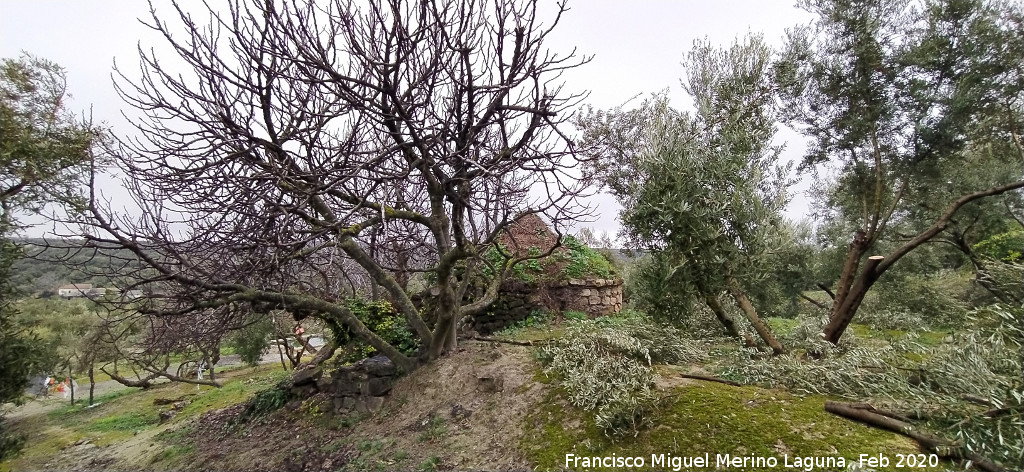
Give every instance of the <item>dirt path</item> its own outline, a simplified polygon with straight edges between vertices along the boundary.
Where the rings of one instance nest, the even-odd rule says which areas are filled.
[[[9,403],[2,406],[2,413],[7,419],[14,421],[31,416],[48,412],[70,402],[70,397],[65,399],[62,393],[53,393],[48,396],[38,396],[37,392],[43,379],[34,377],[25,393],[33,398],[21,406],[17,406]],[[101,397],[110,393],[135,388],[125,386],[114,380],[106,380],[95,383],[94,398]],[[225,369],[243,366],[240,356],[236,354],[222,356],[216,367]],[[89,383],[79,383],[79,387],[75,392],[76,404],[88,401]],[[270,349],[260,360],[260,364],[280,363],[280,356],[276,349]],[[167,382],[165,379],[157,379],[152,383],[157,384]],[[318,347],[315,341],[314,346]]]

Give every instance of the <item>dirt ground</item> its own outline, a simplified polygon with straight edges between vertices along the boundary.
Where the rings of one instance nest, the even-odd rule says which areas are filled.
[[[242,405],[204,415],[183,444],[196,447],[191,462],[216,470],[277,470],[294,471],[453,469],[464,470],[521,470],[530,468],[518,446],[518,439],[523,435],[524,417],[543,397],[546,386],[534,380],[535,365],[525,347],[469,342],[456,353],[400,379],[381,409],[372,413],[338,416],[331,413],[328,398],[314,397],[300,404],[294,402],[266,418],[232,428],[223,427],[242,411]]]
[[[192,419],[141,429],[122,439],[97,445],[91,437],[67,437],[40,469],[49,470],[87,471],[98,470],[212,470],[235,471],[264,470],[302,471],[373,470],[522,470],[532,468],[519,448],[526,417],[546,395],[548,386],[535,380],[537,365],[526,347],[467,340],[456,353],[400,379],[379,410],[368,413],[334,414],[330,399],[323,395],[289,403],[275,412],[242,423],[238,419],[245,406],[244,402],[208,412]],[[50,398],[19,407],[11,416],[26,421],[63,405],[63,400]]]

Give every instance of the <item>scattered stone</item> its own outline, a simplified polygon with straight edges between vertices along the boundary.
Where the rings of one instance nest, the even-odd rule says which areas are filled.
[[[455,404],[452,408],[450,414],[452,418],[457,419],[466,419],[470,417],[472,413],[472,410],[467,409],[461,405]]]
[[[159,423],[162,424],[172,419],[176,416],[178,412],[172,409],[173,410],[167,410],[159,412]]]

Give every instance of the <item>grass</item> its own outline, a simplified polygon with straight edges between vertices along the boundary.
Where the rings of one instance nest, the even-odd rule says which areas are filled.
[[[438,470],[439,466],[441,465],[441,461],[440,456],[434,455],[425,460],[419,464],[418,470],[425,472],[430,472]]]
[[[918,453],[916,443],[897,435],[854,423],[825,412],[823,408],[825,396],[796,397],[785,392],[754,387],[735,387],[714,383],[702,383],[679,387],[666,396],[652,426],[634,437],[613,441],[601,433],[591,416],[565,405],[564,393],[556,389],[536,412],[527,418],[526,434],[521,445],[539,470],[574,469],[566,466],[565,455],[594,456],[634,456],[646,458],[645,466],[634,470],[656,470],[651,465],[651,454],[671,454],[675,456],[710,456],[714,468],[716,453],[746,456],[775,457],[781,467],[786,457],[792,462],[795,457],[843,457],[847,463],[856,462],[861,454],[883,455],[894,459],[897,455]],[[752,467],[730,467],[729,470],[760,470]],[[899,470],[891,463],[889,468],[883,467],[877,470]]]
[[[170,466],[185,463],[187,458],[193,453],[195,449],[194,445],[188,444],[190,445],[171,445],[156,454],[150,462],[150,464],[157,464],[159,463],[165,466]]]
[[[100,418],[87,424],[84,429],[91,432],[111,432],[115,431],[128,432],[143,430],[158,424],[159,420],[158,416],[155,411],[148,411],[144,412],[132,412]]]
[[[432,416],[426,425],[426,429],[418,436],[418,442],[435,442],[444,439],[448,432],[448,428],[441,416]]]
[[[68,445],[86,437],[96,445],[102,446],[125,440],[140,431],[165,428],[155,436],[165,448],[154,455],[150,463],[158,463],[163,467],[174,467],[187,464],[186,459],[194,449],[182,439],[189,433],[187,429],[177,432],[184,420],[196,417],[207,411],[246,401],[254,393],[280,381],[288,372],[282,371],[279,365],[270,364],[256,368],[232,369],[220,378],[225,381],[223,388],[185,384],[162,383],[145,390],[128,388],[116,390],[96,397],[94,407],[88,408],[84,401],[74,405],[62,404],[50,410],[11,424],[12,431],[27,436],[29,440],[21,455],[0,465],[0,472],[39,469]],[[154,405],[154,399],[174,399],[184,397],[191,401],[169,423],[159,424],[159,412],[169,407]]]

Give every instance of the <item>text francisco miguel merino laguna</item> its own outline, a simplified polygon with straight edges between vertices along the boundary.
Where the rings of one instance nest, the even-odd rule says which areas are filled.
[[[610,455],[596,457],[565,454],[565,467],[576,469],[624,469],[649,467],[676,471],[706,468],[755,468],[811,471],[846,470],[848,461],[843,456],[809,456],[805,457],[784,455],[780,457],[766,456],[718,454],[705,453],[704,455],[690,456],[675,456],[671,454],[652,454],[648,463],[644,457]],[[888,465],[890,459],[882,455],[861,454],[858,461],[849,462],[859,462],[861,466],[873,466]]]

